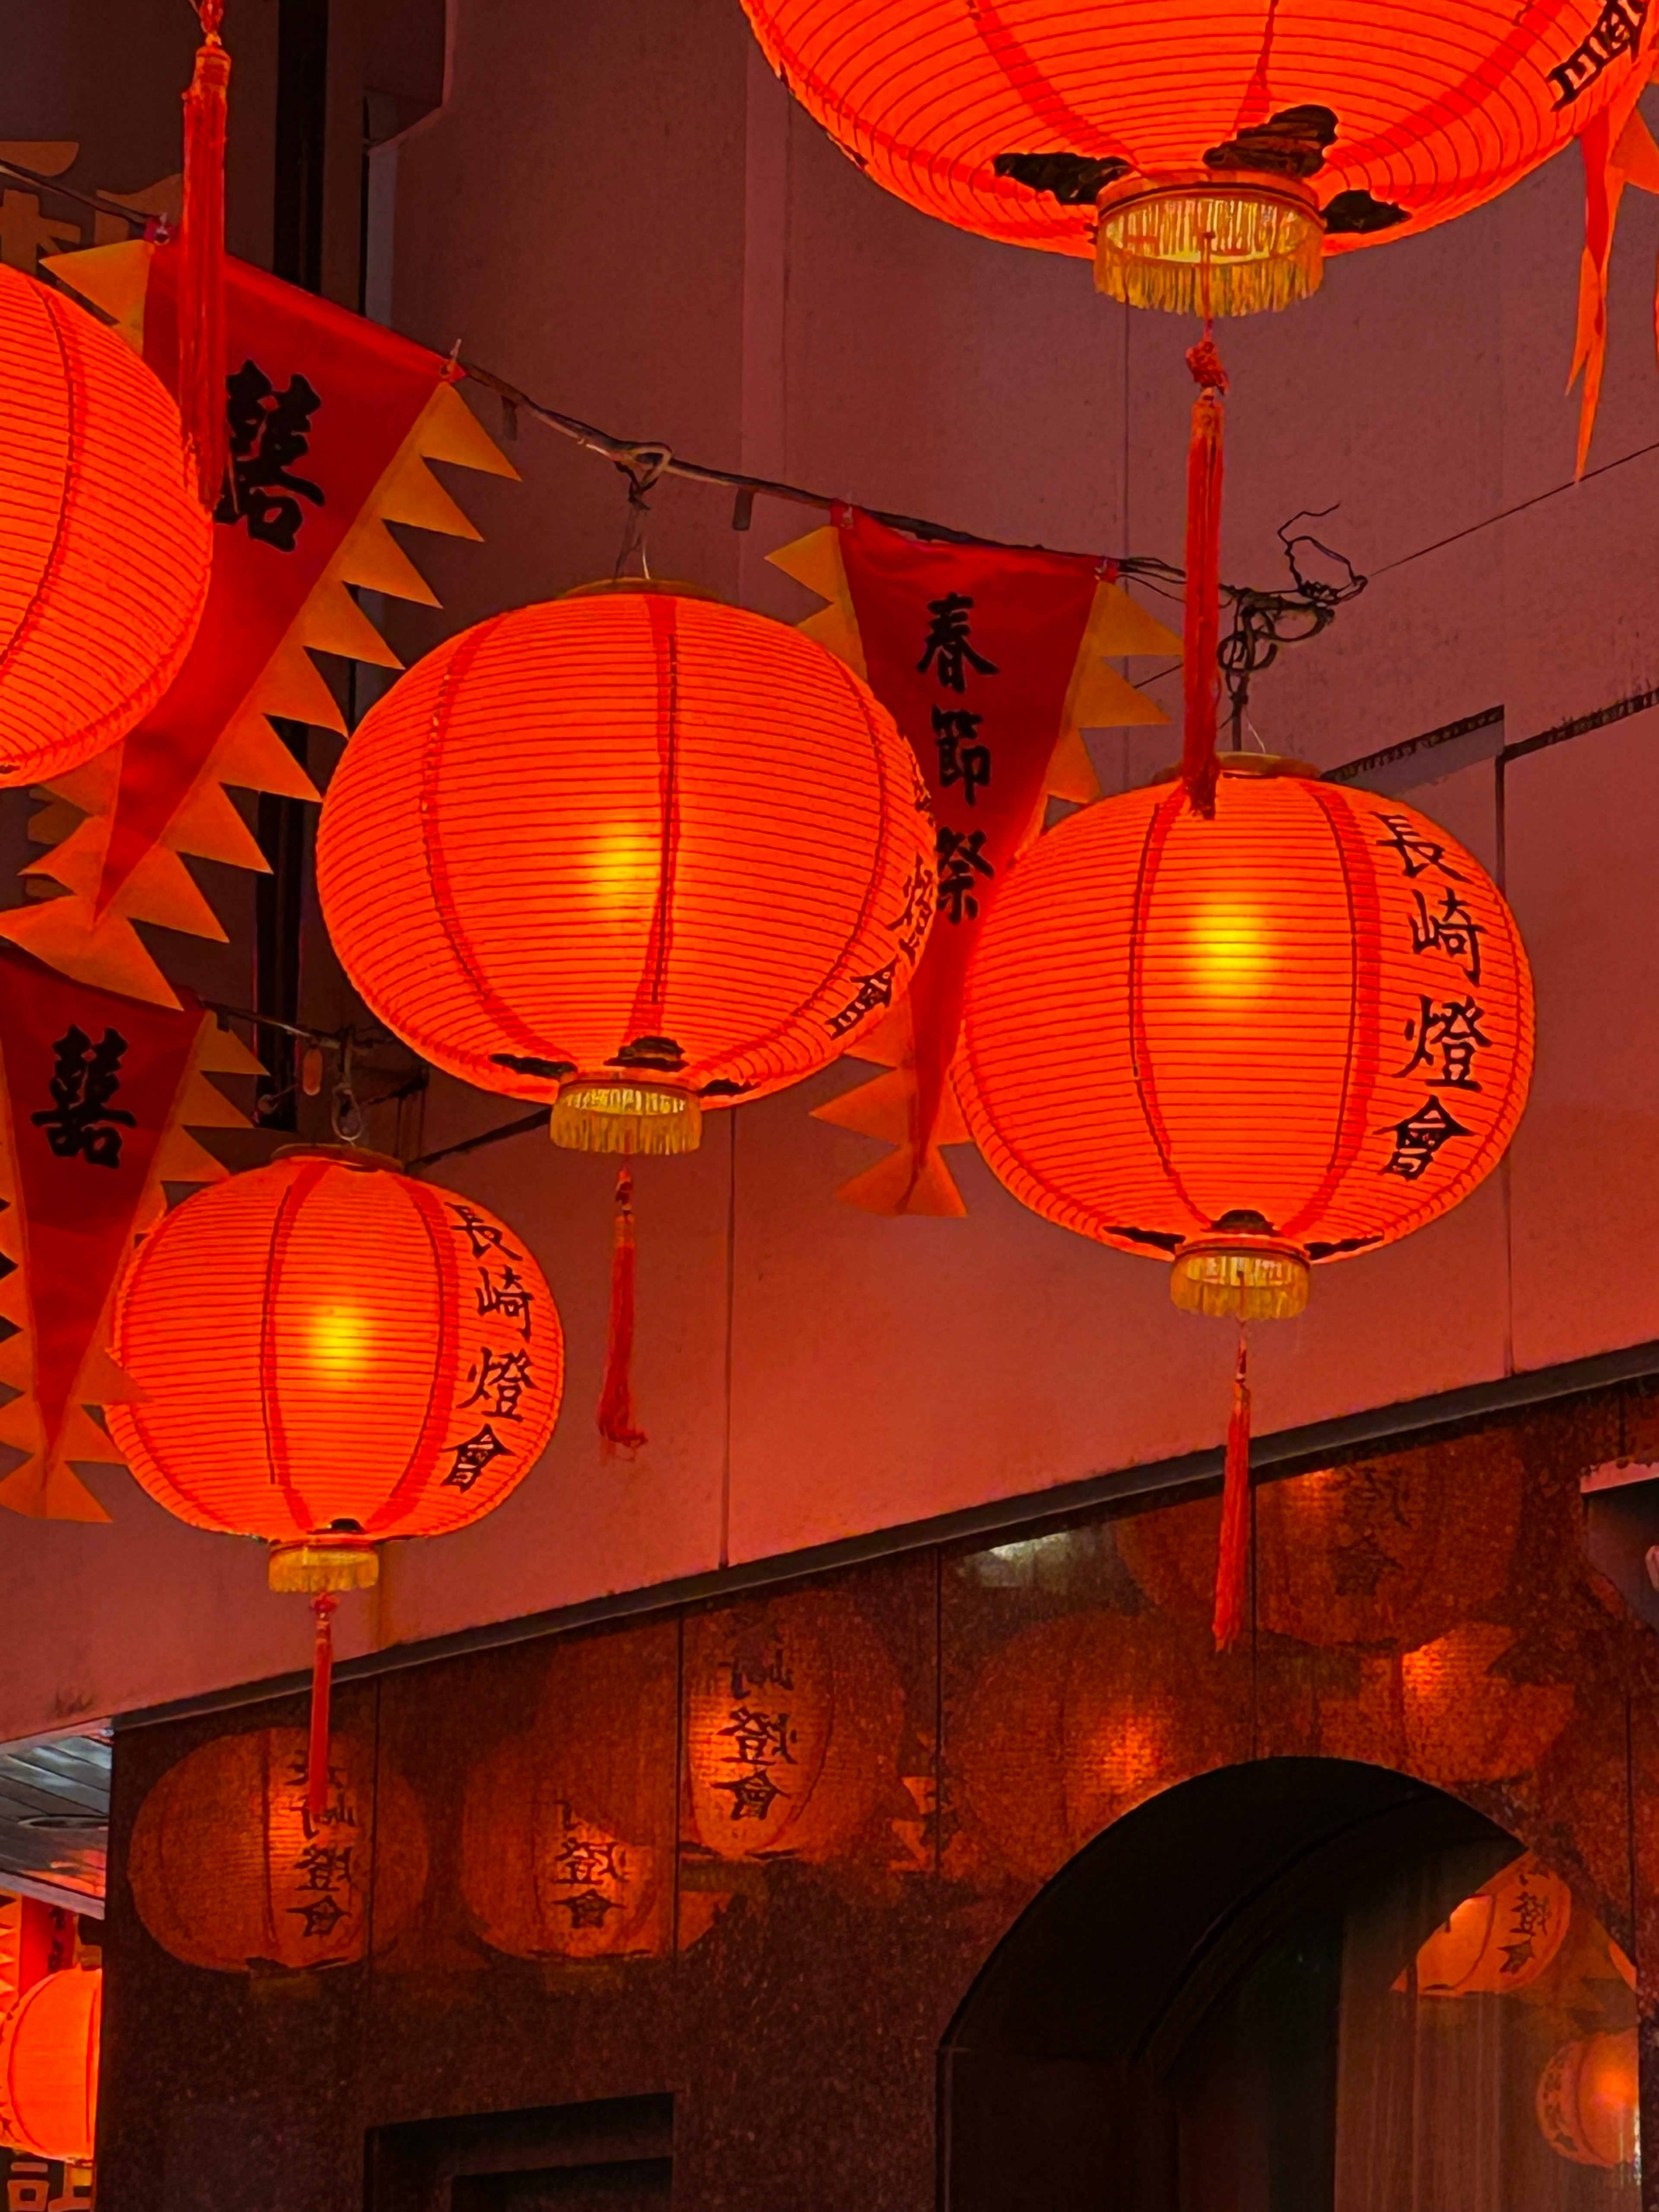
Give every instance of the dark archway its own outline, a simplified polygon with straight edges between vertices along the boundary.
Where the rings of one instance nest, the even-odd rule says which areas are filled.
[[[1294,1926],[1312,1924],[1370,1870],[1451,1856],[1464,1875],[1472,1863],[1482,1881],[1521,1849],[1509,1835],[1459,1802],[1405,1775],[1340,1759],[1274,1759],[1212,1772],[1171,1789],[1116,1822],[1050,1881],[1000,1944],[960,2008],[940,2050],[941,2204],[953,2212],[1176,2212],[1176,2069],[1194,2033],[1248,1966]],[[1304,2033],[1305,2051],[1285,2051],[1286,2065],[1321,2065],[1320,2038]],[[1285,2006],[1284,2034],[1296,2035],[1295,2008]],[[1448,1913],[1465,1892],[1452,1889],[1438,1909]],[[1304,1969],[1316,1979],[1320,1961],[1310,1954]]]

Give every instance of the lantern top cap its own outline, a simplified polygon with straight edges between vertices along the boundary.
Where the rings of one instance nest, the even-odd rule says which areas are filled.
[[[405,1172],[403,1163],[394,1158],[370,1150],[343,1143],[339,1144],[297,1144],[277,1147],[271,1156],[273,1161],[319,1159],[362,1171],[389,1172],[401,1176]]]
[[[574,586],[558,595],[562,599],[611,594],[653,595],[683,597],[723,603],[720,593],[690,580],[629,575],[598,580]]]
[[[1217,757],[1221,775],[1266,779],[1282,777],[1320,781],[1323,773],[1314,765],[1291,757],[1241,751],[1224,751]],[[1179,780],[1182,771],[1178,763],[1161,770],[1148,780],[1152,787]]]

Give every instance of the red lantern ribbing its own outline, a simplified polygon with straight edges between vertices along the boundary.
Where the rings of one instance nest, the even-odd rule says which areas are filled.
[[[118,1288],[112,1352],[135,1391],[106,1408],[111,1431],[138,1482],[167,1510],[198,1527],[260,1538],[270,1546],[270,1586],[312,1595],[319,1625],[310,1784],[314,1797],[325,1786],[331,1594],[374,1583],[380,1541],[447,1534],[481,1519],[524,1480],[553,1431],[562,1385],[562,1334],[553,1300],[536,1261],[505,1225],[482,1207],[344,1148],[295,1148],[267,1166],[206,1188],[174,1209],[141,1245]]]
[[[0,2130],[7,2142],[39,2157],[86,2161],[94,2155],[98,2093],[102,1976],[100,1969],[68,1968],[46,1976],[23,1994],[0,2023]]]
[[[193,495],[177,407],[161,383],[123,340],[64,295],[0,264],[0,422],[8,426],[0,462],[0,785],[31,784],[62,775],[118,741],[157,703],[182,663],[200,622],[209,584],[212,525]]]
[[[1584,131],[1648,76],[1638,11],[1609,9],[1597,0],[744,0],[760,43],[793,93],[862,170],[915,208],[993,239],[1095,259],[1100,288],[1133,303],[1224,314],[1284,305],[1318,286],[1324,256],[1419,231],[1486,202]]]
[[[1511,915],[1485,869],[1442,830],[1401,801],[1323,781],[1298,763],[1224,754],[1212,820],[1197,816],[1174,781],[1097,801],[1040,838],[1015,865],[983,929],[969,978],[957,1079],[971,1131],[997,1176],[1043,1218],[1124,1250],[1170,1261],[1177,1304],[1243,1322],[1295,1315],[1307,1301],[1310,1265],[1370,1251],[1420,1229],[1464,1199],[1498,1162],[1520,1119],[1529,1081],[1534,1025],[1529,969]],[[1248,1480],[1249,1403],[1240,1359],[1217,1634],[1224,1644],[1238,1628]]]
[[[586,1149],[669,1153],[696,1145],[702,1112],[775,1091],[825,1066],[902,995],[926,938],[933,898],[933,827],[910,754],[887,711],[839,659],[793,629],[676,586],[631,580],[495,617],[431,653],[364,717],[330,787],[319,836],[319,887],[333,942],[351,978],[378,1016],[430,1061],[483,1088],[552,1104],[555,1141]]]

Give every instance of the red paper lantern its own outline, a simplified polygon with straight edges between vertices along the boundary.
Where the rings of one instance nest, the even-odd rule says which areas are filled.
[[[346,1148],[295,1148],[266,1166],[205,1188],[171,1212],[140,1247],[118,1288],[112,1352],[137,1393],[107,1409],[111,1431],[136,1478],[159,1504],[195,1526],[261,1538],[272,1547],[271,1583],[279,1589],[363,1587],[376,1579],[375,1544],[391,1538],[441,1535],[477,1522],[527,1474],[554,1428],[562,1384],[562,1335],[551,1295],[535,1261],[501,1223],[483,1208]]]
[[[85,2161],[94,2154],[98,2092],[102,1970],[72,1968],[49,1974],[25,1992],[0,2023],[0,2124],[7,2142],[43,2158]]]
[[[29,784],[60,776],[117,742],[150,711],[172,682],[194,637],[206,601],[213,526],[192,494],[177,408],[160,380],[115,331],[35,279],[0,264],[0,422],[8,426],[0,465],[0,785]]]
[[[1125,1250],[1171,1260],[1177,1304],[1247,1320],[1286,1316],[1306,1304],[1310,1265],[1368,1251],[1421,1228],[1465,1198],[1499,1160],[1523,1109],[1532,1061],[1533,1003],[1529,969],[1510,914],[1485,869],[1447,834],[1401,800],[1320,781],[1312,769],[1261,756],[1224,755],[1213,820],[1196,815],[1173,780],[1103,799],[1065,820],[1018,860],[983,927],[969,980],[957,1077],[971,1130],[994,1171],[1014,1194],[1047,1218]]]
[[[1572,1919],[1572,1896],[1566,1884],[1529,1853],[1506,1867],[1462,1902],[1419,1948],[1409,1980],[1403,1975],[1394,1987],[1428,1999],[1513,1994],[1529,1987],[1547,1972],[1562,1948]]]
[[[1099,288],[1133,303],[1201,311],[1200,288],[1218,314],[1281,306],[1317,287],[1324,255],[1421,230],[1490,200],[1581,132],[1649,71],[1634,16],[1584,0],[1001,0],[974,8],[957,0],[744,0],[759,40],[791,89],[861,170],[921,210],[993,239],[1079,256],[1095,255]]]
[[[385,1023],[439,1067],[489,1090],[552,1103],[555,1140],[587,1149],[677,1152],[697,1143],[702,1109],[764,1096],[822,1068],[901,997],[926,939],[933,902],[933,830],[912,757],[885,709],[840,660],[793,629],[677,586],[629,580],[498,616],[435,649],[364,717],[331,785],[319,837],[319,886],[332,939],[353,981]]]
[[[1533,1052],[1530,973],[1510,911],[1484,869],[1444,832],[1402,802],[1328,783],[1297,763],[1232,753],[1222,757],[1212,817],[1199,813],[1175,779],[1097,802],[1061,823],[1017,861],[983,927],[969,981],[956,1079],[971,1132],[999,1179],[1044,1218],[1122,1249],[1171,1261],[1171,1292],[1184,1309],[1243,1322],[1293,1316],[1307,1303],[1310,1265],[1370,1250],[1425,1226],[1467,1196],[1500,1159],[1524,1106]],[[1242,1626],[1248,1547],[1250,1404],[1241,1339],[1227,1455],[1215,1633],[1224,1647]]]
[[[167,1510],[198,1527],[258,1537],[270,1545],[270,1587],[311,1595],[318,1621],[307,1802],[316,1817],[326,1803],[331,1593],[375,1583],[380,1541],[452,1533],[491,1511],[528,1473],[553,1431],[562,1386],[562,1334],[542,1272],[501,1222],[481,1207],[400,1174],[392,1163],[343,1147],[293,1148],[267,1166],[204,1188],[169,1213],[140,1247],[117,1289],[112,1350],[134,1392],[106,1409],[111,1432],[137,1480]]]

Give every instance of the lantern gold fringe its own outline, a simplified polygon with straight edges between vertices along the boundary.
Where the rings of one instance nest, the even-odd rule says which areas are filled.
[[[379,1580],[379,1553],[368,1544],[302,1542],[272,1546],[268,1565],[268,1586],[274,1592],[315,1595],[374,1587]]]
[[[670,1086],[608,1079],[581,1079],[567,1087],[551,1110],[549,1125],[551,1139],[560,1146],[591,1152],[659,1156],[684,1153],[699,1147],[702,1112],[696,1097]]]
[[[1295,1317],[1306,1308],[1310,1287],[1310,1263],[1291,1248],[1201,1242],[1190,1244],[1176,1255],[1171,1270],[1171,1296],[1177,1307],[1207,1316],[1245,1322]]]
[[[1206,317],[1239,315],[1285,308],[1316,291],[1322,283],[1323,226],[1312,196],[1290,181],[1225,183],[1212,180],[1155,185],[1137,178],[1102,194],[1096,246],[1096,289],[1128,305]]]

